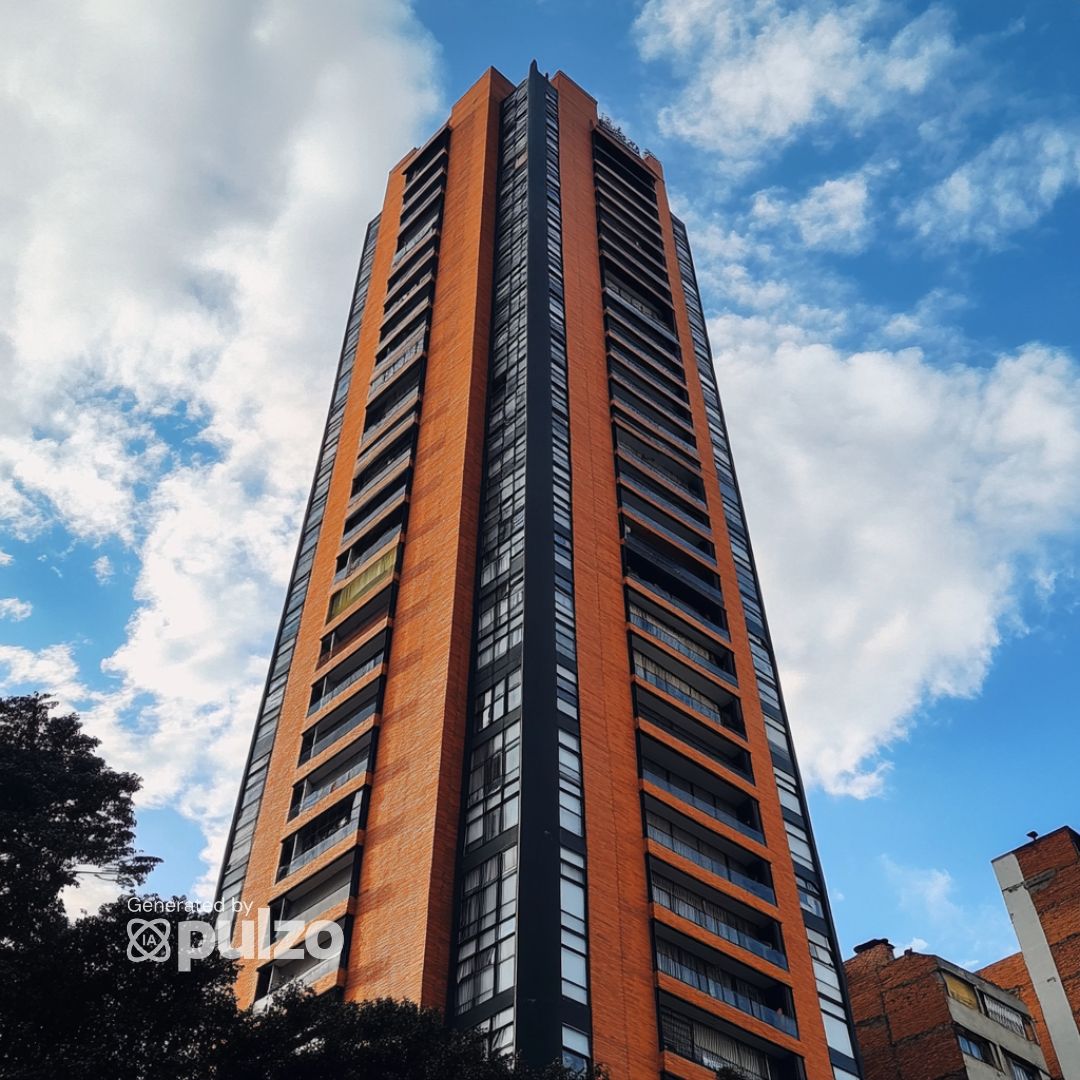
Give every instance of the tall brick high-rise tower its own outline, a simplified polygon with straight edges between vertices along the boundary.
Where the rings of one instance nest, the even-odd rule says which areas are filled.
[[[237,988],[242,1002],[259,1001],[293,977],[352,999],[392,995],[443,1008],[452,1023],[486,1030],[495,1048],[515,1048],[532,1061],[597,1059],[619,1080],[707,1079],[724,1063],[769,1080],[857,1078],[841,965],[790,739],[725,430],[686,233],[669,211],[660,165],[596,115],[595,101],[563,74],[546,78],[534,68],[518,88],[492,69],[455,105],[445,126],[391,171],[382,213],[368,228],[320,459],[221,877],[220,897],[269,908],[276,918],[338,920],[346,931],[340,956],[247,961]]]

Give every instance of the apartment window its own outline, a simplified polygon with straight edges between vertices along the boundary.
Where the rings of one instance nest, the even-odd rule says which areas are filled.
[[[828,1046],[852,1058],[854,1053],[850,1032],[844,1012],[843,1006],[819,995],[819,1003],[821,1007]]]
[[[514,1009],[502,1010],[491,1017],[476,1024],[474,1029],[486,1037],[489,1052],[495,1057],[512,1053],[514,1048]]]
[[[587,1069],[591,1056],[590,1040],[587,1034],[567,1025],[562,1026],[562,1064],[567,1068],[581,1072]]]
[[[365,740],[351,748],[347,748],[311,773],[302,781],[295,785],[290,811],[290,817],[305,813],[335,791],[367,772],[369,763],[370,740]]]
[[[1037,1067],[1008,1056],[1007,1061],[1009,1068],[1008,1074],[1012,1080],[1043,1080],[1044,1075]]]
[[[587,953],[585,912],[586,908],[585,879],[585,865],[583,856],[567,848],[562,848],[560,868],[560,908],[562,932],[561,966],[563,995],[583,1003],[588,1003]]]
[[[313,684],[307,713],[311,715],[345,692],[358,681],[370,674],[383,664],[385,656],[386,634],[382,633],[353,653]]]
[[[315,859],[358,829],[363,806],[363,790],[346,798],[320,815],[283,841],[278,876],[279,880]]]
[[[796,873],[796,882],[801,906],[804,910],[820,917],[824,917],[824,908],[821,893],[816,884]]]
[[[462,939],[492,932],[499,922],[514,917],[516,900],[516,848],[510,848],[489,858],[465,874],[460,920]]]
[[[958,1033],[959,1044],[963,1052],[974,1059],[984,1062],[996,1068],[997,1066],[996,1057],[992,1044],[980,1036],[965,1029],[960,1029]]]
[[[1022,1013],[993,997],[983,994],[982,998],[986,1015],[998,1023],[1008,1028],[1024,1038],[1031,1040],[1033,1036],[1030,1025]]]
[[[839,999],[841,997],[839,976],[828,939],[821,933],[811,928],[807,928],[809,948],[819,992]]]
[[[482,730],[497,722],[509,713],[519,708],[521,704],[521,669],[517,668],[496,682],[490,687],[478,695],[476,707],[477,727]]]
[[[978,1010],[978,998],[974,986],[968,982],[949,972],[942,972],[947,991],[952,998],[973,1009]]]
[[[815,866],[813,855],[809,843],[809,836],[806,830],[785,820],[785,827],[788,837],[790,850],[794,859],[813,870]]]

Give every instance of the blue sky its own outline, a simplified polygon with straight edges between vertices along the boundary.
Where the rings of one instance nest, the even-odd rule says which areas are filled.
[[[83,713],[111,762],[144,776],[139,841],[166,860],[151,883],[161,889],[206,890],[212,880],[257,702],[310,474],[364,225],[377,208],[388,167],[428,134],[488,64],[521,78],[530,61],[572,75],[633,138],[662,158],[675,207],[688,223],[787,696],[844,947],[874,936],[920,943],[961,963],[986,963],[1015,948],[988,861],[1037,831],[1076,821],[1080,495],[1080,122],[1075,71],[1080,9],[1057,2],[934,4],[881,0],[639,0],[504,2],[358,0],[297,8],[254,1],[171,10],[72,2],[61,20],[22,10],[0,46],[0,134],[14,164],[0,182],[0,207],[13,226],[0,234],[0,373],[11,390],[0,423],[0,691],[48,687]]]

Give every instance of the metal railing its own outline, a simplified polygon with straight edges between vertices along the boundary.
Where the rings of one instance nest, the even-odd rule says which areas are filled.
[[[301,814],[311,808],[328,795],[339,789],[351,780],[361,775],[367,771],[368,763],[368,755],[366,754],[357,763],[340,775],[312,790],[301,799],[296,808],[295,814]]]
[[[786,955],[779,950],[722,920],[717,918],[704,909],[695,906],[673,895],[655,882],[656,893],[662,906],[716,935],[784,969],[788,967]]]
[[[373,698],[342,724],[321,737],[314,740],[306,753],[302,752],[300,758],[301,764],[316,756],[335,742],[353,730],[376,712],[377,698]]]
[[[728,986],[707,973],[684,964],[669,954],[658,950],[656,960],[660,971],[677,979],[777,1029],[793,1036],[797,1036],[798,1029],[794,1018],[779,1010],[770,1007]]]
[[[641,574],[631,571],[626,575],[635,583],[665,600],[718,635],[726,639],[730,639],[730,635],[727,629],[719,624],[714,622],[692,605]]]
[[[381,649],[376,655],[361,664],[358,668],[351,672],[340,682],[333,685],[310,704],[307,715],[311,716],[340,695],[357,682],[383,663],[384,653]]]
[[[638,663],[634,663],[634,674],[643,679],[663,692],[673,697],[692,710],[697,712],[711,720],[719,726],[732,727],[725,720],[724,714],[712,705],[689,694],[664,677],[649,670]]]
[[[643,767],[643,778],[647,781],[716,819],[728,825],[737,831],[759,843],[764,843],[763,834],[757,829],[739,819],[733,811],[717,804],[713,799],[707,799],[678,783],[656,772],[646,763]]]
[[[330,849],[350,834],[356,832],[359,824],[359,810],[353,812],[348,821],[341,825],[336,827],[322,838],[281,866],[278,871],[277,877],[280,881]]]
[[[629,616],[631,623],[655,637],[702,667],[733,685],[738,686],[735,675],[715,664],[707,650],[681,635],[676,634],[652,619],[643,610],[632,607]]]
[[[677,854],[763,899],[771,903],[775,903],[775,893],[771,887],[748,876],[674,836],[650,824],[646,826],[648,837]]]

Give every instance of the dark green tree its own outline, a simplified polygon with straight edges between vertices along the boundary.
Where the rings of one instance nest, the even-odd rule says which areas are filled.
[[[572,1080],[577,1074],[556,1063],[538,1070],[514,1059],[489,1057],[479,1034],[451,1030],[438,1012],[391,1000],[351,1003],[293,988],[279,992],[265,1012],[238,1012],[232,989],[237,964],[215,952],[181,971],[173,956],[163,962],[129,959],[129,920],[138,917],[169,920],[171,945],[177,941],[176,923],[188,917],[178,897],[171,912],[154,896],[124,897],[71,924],[64,915],[59,892],[77,881],[79,865],[109,866],[117,882],[129,887],[141,884],[158,860],[135,854],[133,797],[141,783],[134,774],[113,772],[94,752],[99,742],[84,733],[77,715],[54,716],[51,698],[39,694],[0,701],[0,1080],[290,1080]],[[155,912],[135,915],[132,906]]]
[[[136,854],[134,847],[135,818],[132,798],[141,782],[135,774],[114,771],[95,753],[100,741],[84,733],[77,714],[54,715],[55,702],[45,694],[0,698],[0,943],[24,944],[51,933],[63,917],[60,890],[78,882],[77,867],[105,867],[121,886],[132,887],[142,882],[159,860]]]
[[[319,1080],[331,1076],[338,1080],[570,1080],[581,1075],[556,1063],[538,1071],[515,1059],[488,1056],[484,1039],[475,1032],[449,1029],[438,1011],[387,999],[353,1003],[286,988],[265,1012],[242,1014],[240,1029],[216,1055],[213,1076],[223,1080]],[[598,1080],[606,1075],[600,1069],[587,1075]]]
[[[72,923],[60,922],[48,940],[7,952],[0,989],[0,1077],[22,1080],[50,1080],[61,1075],[75,1080],[188,1080],[212,1076],[212,1054],[242,1026],[232,990],[236,964],[216,953],[191,965],[191,971],[180,971],[175,960],[133,962],[128,956],[128,921],[135,917],[124,898]],[[156,911],[145,918],[165,918],[171,925],[169,942],[177,942],[176,923],[190,915],[180,912]],[[144,905],[158,898],[141,896]]]

